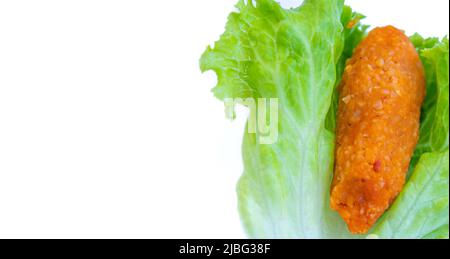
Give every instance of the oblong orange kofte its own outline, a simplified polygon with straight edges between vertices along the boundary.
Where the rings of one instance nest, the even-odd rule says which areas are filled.
[[[335,171],[331,194],[331,207],[338,212],[346,222],[351,232],[360,234],[367,233],[377,220],[389,207],[403,188],[410,161],[419,137],[420,113],[425,94],[425,79],[423,66],[415,48],[406,35],[392,26],[374,29],[357,47],[353,56],[348,62],[340,86],[340,98],[337,122],[337,134]]]

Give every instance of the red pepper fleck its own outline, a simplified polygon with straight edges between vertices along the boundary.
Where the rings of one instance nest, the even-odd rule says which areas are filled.
[[[360,22],[361,18],[359,17],[353,19],[346,25],[347,29],[352,29]]]
[[[374,164],[373,165],[373,170],[376,172],[380,172],[381,170],[382,164],[380,160],[376,160]]]

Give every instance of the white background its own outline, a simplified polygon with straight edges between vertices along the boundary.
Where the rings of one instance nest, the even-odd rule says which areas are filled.
[[[237,122],[231,123],[225,119],[223,105],[209,93],[216,80],[213,73],[200,74],[197,61],[207,45],[217,40],[236,1],[232,0],[118,1],[114,0],[32,1],[0,1],[0,237],[41,238],[245,238],[237,215],[235,185],[241,172],[240,144],[246,112],[240,112]],[[443,36],[449,33],[449,0],[348,0],[348,4],[368,16],[365,23],[377,25],[394,24],[409,33],[418,32],[426,36]],[[300,1],[282,1],[288,5],[297,5]]]

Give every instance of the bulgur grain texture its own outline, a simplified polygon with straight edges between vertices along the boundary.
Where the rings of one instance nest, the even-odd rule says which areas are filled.
[[[416,50],[406,34],[391,26],[374,29],[361,43],[347,64],[340,87],[340,98],[337,122],[337,135],[335,173],[331,193],[331,207],[338,212],[346,222],[352,233],[367,233],[377,220],[389,207],[403,188],[410,161],[418,140],[421,106],[425,96],[425,82],[424,69]]]

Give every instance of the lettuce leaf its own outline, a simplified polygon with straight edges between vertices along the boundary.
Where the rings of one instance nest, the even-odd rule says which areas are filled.
[[[260,145],[257,134],[245,132],[243,144],[244,173],[238,184],[239,209],[243,224],[250,237],[273,238],[323,237],[325,231],[321,225],[327,207],[326,203],[331,170],[333,146],[333,136],[324,129],[325,118],[329,108],[336,79],[336,66],[343,49],[343,27],[339,21],[343,6],[343,0],[307,0],[299,9],[285,10],[273,1],[259,0],[255,3],[240,1],[237,7],[240,11],[230,15],[226,30],[213,49],[208,49],[203,56],[201,62],[202,70],[213,69],[218,76],[218,84],[213,91],[218,98],[279,98],[279,138],[277,143],[270,145]]]
[[[413,167],[422,154],[429,152],[441,152],[449,148],[449,45],[447,37],[440,42],[437,38],[424,39],[417,34],[412,37],[413,42],[417,47],[425,68],[427,79],[427,96],[423,106],[420,134],[420,139],[415,152],[411,166]]]
[[[278,100],[278,141],[272,144],[262,143],[260,139],[262,133],[252,132],[251,113],[245,130],[242,148],[244,172],[237,186],[239,212],[244,228],[250,238],[361,238],[349,233],[344,222],[329,206],[329,190],[332,180],[334,153],[334,134],[337,106],[339,95],[336,88],[342,75],[346,60],[352,55],[354,49],[366,34],[368,27],[358,22],[364,17],[344,5],[343,0],[305,0],[300,7],[293,9],[284,9],[273,0],[240,1],[236,6],[238,11],[230,14],[225,32],[213,47],[208,47],[200,61],[201,71],[213,70],[217,75],[219,81],[213,91],[217,98],[226,102],[230,98],[274,98]],[[379,237],[434,238],[448,237],[448,40],[424,39],[417,35],[411,38],[421,54],[427,71],[428,94],[423,111],[421,131],[422,136],[412,163],[412,176],[402,193],[391,208],[379,222],[371,233]]]
[[[379,223],[374,229],[372,233],[382,238],[406,238],[410,239],[429,238],[448,238],[449,212],[449,150],[439,153],[429,153],[422,155],[416,167],[412,176],[393,205],[383,216]]]
[[[231,13],[225,32],[213,48],[208,48],[201,59],[201,67],[203,71],[214,70],[218,77],[218,84],[213,91],[219,99],[234,98],[278,98],[279,108],[279,137],[277,143],[270,145],[263,145],[258,142],[258,135],[245,131],[243,145],[244,173],[238,184],[239,210],[243,224],[249,236],[256,238],[317,238],[347,235],[345,225],[336,214],[329,209],[329,187],[331,182],[334,144],[334,135],[325,129],[325,122],[330,106],[338,75],[338,67],[342,65],[341,57],[344,50],[345,37],[341,17],[344,8],[342,0],[306,0],[300,8],[285,10],[272,0],[257,0],[255,5],[252,1],[240,1],[237,6],[239,12]],[[343,19],[349,22],[351,15],[350,9],[346,8],[346,15]],[[347,32],[352,36],[358,33]]]

